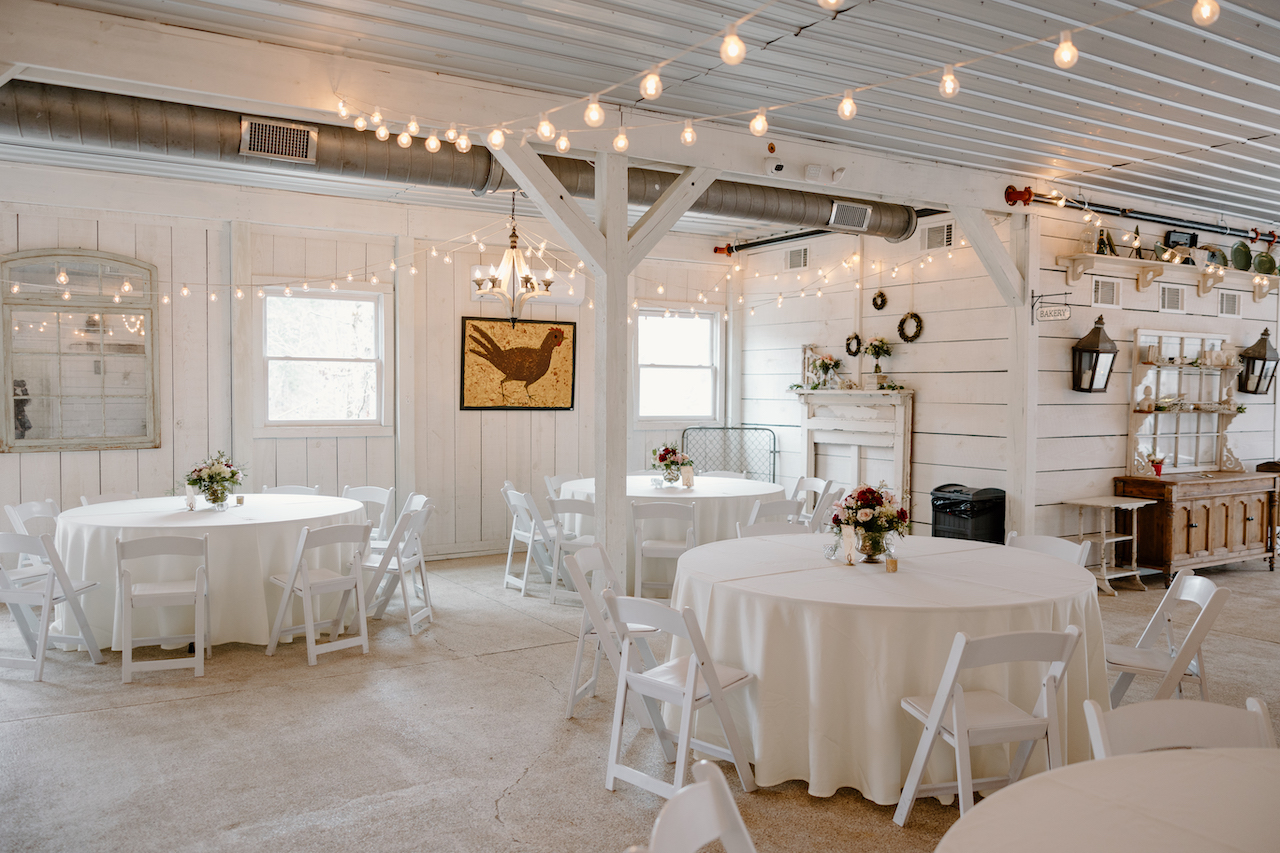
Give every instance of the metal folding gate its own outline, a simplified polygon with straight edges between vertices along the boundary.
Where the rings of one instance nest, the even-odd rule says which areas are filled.
[[[777,439],[772,429],[747,427],[689,427],[682,432],[681,451],[693,458],[698,471],[709,470],[746,471],[747,478],[768,482],[776,482]]]

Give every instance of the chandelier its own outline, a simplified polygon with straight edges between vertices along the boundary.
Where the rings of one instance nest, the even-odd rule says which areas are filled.
[[[525,303],[529,300],[549,293],[554,280],[554,273],[550,268],[546,269],[541,279],[535,278],[518,246],[518,237],[515,219],[515,193],[512,198],[511,228],[508,245],[498,266],[479,264],[471,266],[471,279],[481,297],[491,296],[499,299],[506,304],[513,330]]]

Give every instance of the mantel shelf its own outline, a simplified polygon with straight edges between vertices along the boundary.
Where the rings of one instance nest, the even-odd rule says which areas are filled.
[[[1089,253],[1057,256],[1056,263],[1067,268],[1068,283],[1075,286],[1085,274],[1134,276],[1138,291],[1146,291],[1155,280],[1162,279],[1181,284],[1195,284],[1199,296],[1207,296],[1217,285],[1227,281],[1237,284],[1252,286],[1254,301],[1261,301],[1273,287],[1280,288],[1280,279],[1273,283],[1272,277],[1265,277],[1266,283],[1254,283],[1256,274],[1250,271],[1228,269],[1221,272],[1207,272],[1197,266],[1171,263],[1152,259],[1127,258]]]
[[[871,404],[885,404],[911,397],[914,392],[910,389],[889,390],[833,389],[791,389],[801,398],[810,397],[824,401],[834,401],[845,400],[851,402],[865,402]]]

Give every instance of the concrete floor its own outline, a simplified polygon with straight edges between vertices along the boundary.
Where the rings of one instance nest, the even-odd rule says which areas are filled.
[[[623,783],[609,793],[602,782],[615,683],[606,665],[599,696],[582,703],[574,720],[564,720],[565,693],[581,611],[501,589],[502,559],[476,558],[432,564],[436,622],[412,639],[395,604],[385,620],[371,623],[372,654],[349,650],[321,657],[319,667],[308,667],[301,640],[267,658],[260,646],[219,645],[200,680],[183,670],[140,674],[130,686],[119,682],[119,653],[104,652],[107,664],[93,667],[85,653],[50,652],[43,684],[16,670],[0,671],[0,851],[307,851],[312,850],[617,851],[645,842],[662,800]],[[744,795],[731,764],[723,768],[760,851],[864,850],[929,852],[958,815],[957,808],[922,799],[905,830],[891,823],[892,807],[873,805],[848,788],[827,799],[811,798],[799,781]],[[1234,592],[1205,649],[1216,700],[1241,707],[1247,696],[1259,696],[1280,713],[1280,577],[1257,562],[1203,572]],[[1155,588],[1100,597],[1108,642],[1134,642],[1164,591]],[[10,620],[0,616],[0,654],[17,654],[22,644]],[[636,738],[629,760],[661,764],[655,744]],[[1139,701],[1154,688],[1139,679],[1125,701]]]

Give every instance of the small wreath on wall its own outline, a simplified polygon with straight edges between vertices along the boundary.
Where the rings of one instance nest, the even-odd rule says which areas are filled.
[[[877,310],[883,310],[887,304],[887,296],[881,289],[872,296],[872,305]]]
[[[856,356],[861,352],[862,346],[862,342],[860,337],[856,332],[847,337],[845,347],[846,351],[849,356]]]
[[[916,312],[908,312],[901,319],[898,325],[898,334],[901,340],[905,342],[913,342],[919,338],[923,331],[923,323],[921,318]],[[914,329],[909,334],[906,330],[909,323],[914,323]]]

